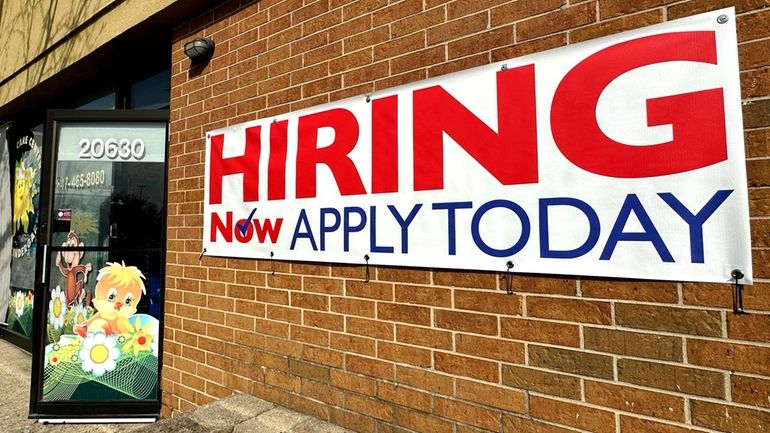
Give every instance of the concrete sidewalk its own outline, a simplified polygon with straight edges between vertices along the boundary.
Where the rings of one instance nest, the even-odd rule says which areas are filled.
[[[171,419],[165,419],[153,424],[40,424],[28,418],[31,355],[4,340],[0,339],[0,394],[3,402],[0,408],[0,430],[4,433],[38,432],[55,433],[63,432],[116,433],[173,433],[250,433],[353,433],[353,432],[317,419],[273,404],[249,395],[239,394],[199,408],[193,411]]]

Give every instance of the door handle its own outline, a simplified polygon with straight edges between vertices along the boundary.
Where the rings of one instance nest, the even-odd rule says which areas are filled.
[[[43,243],[42,248],[42,255],[43,253],[42,262],[42,266],[41,273],[42,271],[41,279],[41,283],[44,284],[46,283],[47,270],[48,250],[48,245]]]

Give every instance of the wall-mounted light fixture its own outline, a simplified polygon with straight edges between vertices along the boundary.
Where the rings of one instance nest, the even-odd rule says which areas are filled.
[[[199,64],[208,61],[212,56],[214,51],[215,45],[214,41],[210,38],[207,37],[203,38],[197,38],[185,44],[184,49],[185,55],[191,60],[192,64]]]

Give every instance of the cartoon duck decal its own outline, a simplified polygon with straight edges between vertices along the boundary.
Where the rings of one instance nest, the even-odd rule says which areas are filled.
[[[97,313],[82,325],[74,327],[73,331],[84,338],[88,333],[102,332],[107,335],[128,333],[134,330],[133,326],[129,323],[129,318],[135,314],[137,310],[136,306],[146,290],[143,282],[144,276],[135,266],[127,266],[123,263],[113,263],[107,262],[105,267],[101,268],[98,273],[94,297],[92,301]]]

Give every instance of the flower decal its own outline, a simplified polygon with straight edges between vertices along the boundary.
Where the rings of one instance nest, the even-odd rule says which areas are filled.
[[[152,331],[153,323],[150,323],[139,329],[134,333],[123,347],[123,351],[127,352],[131,351],[135,357],[142,351],[150,351],[155,349],[153,348],[158,346],[155,342],[154,334]]]
[[[22,292],[18,291],[15,295],[14,303],[15,311],[17,317],[21,317],[23,315],[25,307],[25,298]]]
[[[66,297],[60,286],[57,285],[51,292],[51,299],[49,302],[49,321],[54,327],[54,329],[60,329],[64,324],[64,318],[66,311]]]
[[[13,226],[15,230],[22,230],[25,232],[29,232],[29,214],[34,214],[35,211],[32,199],[37,193],[35,185],[36,179],[36,171],[32,168],[26,167],[24,161],[16,163],[15,174],[14,196],[13,213]]]
[[[88,319],[88,312],[86,308],[81,304],[77,304],[74,308],[72,323],[74,325],[83,325]]]
[[[116,346],[116,337],[112,335],[108,336],[101,332],[96,333],[89,333],[83,342],[83,346],[78,355],[82,362],[82,369],[87,372],[91,372],[95,376],[101,376],[106,372],[110,372],[116,368],[116,361],[120,355],[120,350]]]

